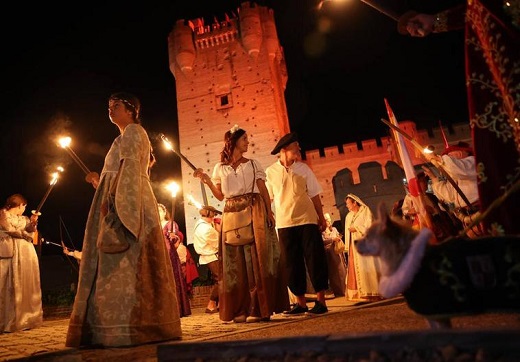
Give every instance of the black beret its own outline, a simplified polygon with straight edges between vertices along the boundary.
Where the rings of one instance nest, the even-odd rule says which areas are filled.
[[[275,155],[279,153],[281,149],[285,147],[294,142],[297,142],[298,140],[297,134],[294,132],[292,132],[285,135],[281,138],[280,139],[273,150],[271,151],[271,155]]]

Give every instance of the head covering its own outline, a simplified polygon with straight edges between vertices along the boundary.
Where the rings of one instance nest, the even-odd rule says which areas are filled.
[[[215,214],[221,214],[223,213],[212,206],[206,205],[199,209],[199,214],[202,216],[206,217],[208,216],[208,212],[212,212]]]
[[[350,198],[354,200],[361,206],[366,206],[366,204],[357,196],[353,194],[349,193],[346,197],[346,198]]]
[[[455,145],[449,145],[442,153],[442,155],[445,155],[451,152],[456,151],[460,151],[467,152],[471,154],[473,154],[473,150],[467,142],[460,141]]]
[[[271,155],[275,155],[279,153],[281,149],[285,147],[294,142],[298,142],[298,137],[296,133],[292,132],[285,135],[281,138],[280,139],[274,148],[271,152]]]

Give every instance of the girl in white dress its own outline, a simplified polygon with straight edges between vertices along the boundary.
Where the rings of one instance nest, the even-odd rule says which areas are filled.
[[[0,300],[0,332],[11,332],[33,328],[41,326],[43,322],[42,298],[40,282],[40,274],[38,257],[33,244],[33,234],[36,230],[38,216],[32,214],[30,218],[23,215],[28,201],[21,194],[14,194],[8,198],[4,207],[0,211],[0,285],[1,289]]]

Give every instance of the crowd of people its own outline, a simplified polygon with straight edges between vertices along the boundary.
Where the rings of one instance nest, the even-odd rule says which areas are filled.
[[[297,133],[289,133],[280,138],[271,154],[278,155],[277,161],[265,168],[256,160],[245,157],[250,143],[246,131],[236,125],[224,133],[224,146],[210,176],[198,168],[194,173],[225,206],[222,212],[206,204],[200,210],[200,217],[195,226],[193,242],[199,264],[209,266],[213,286],[205,313],[218,313],[222,323],[249,323],[267,321],[277,312],[288,317],[301,314],[318,315],[328,312],[326,296],[329,291],[354,303],[372,302],[382,299],[378,291],[380,267],[376,258],[359,254],[354,243],[363,237],[373,220],[372,212],[359,196],[349,193],[345,198],[347,212],[342,236],[325,215],[320,200],[321,187],[312,170],[302,159]],[[191,314],[189,299],[191,283],[196,276],[193,259],[183,242],[184,236],[164,206],[157,202],[150,183],[150,171],[155,161],[147,132],[140,124],[141,103],[133,94],[121,92],[111,95],[108,101],[108,117],[121,133],[113,141],[100,175],[92,172],[87,178],[95,190],[86,225],[82,251],[74,255],[80,261],[79,280],[66,340],[68,347],[98,346],[117,347],[178,339],[182,335],[180,318]],[[498,68],[518,79],[518,62],[503,62],[505,58],[518,59],[518,25],[504,8],[489,0],[478,0],[437,14],[414,14],[398,24],[400,33],[419,37],[466,26],[468,95],[474,147],[467,144],[450,145],[441,155],[432,154],[427,161],[442,167],[443,175],[434,167],[425,167],[418,177],[423,209],[430,214],[435,235],[439,241],[464,232],[469,237],[505,233],[517,234],[519,229],[514,217],[518,201],[518,194],[505,199],[500,208],[491,209],[487,219],[480,220],[480,213],[517,184],[519,144],[518,107],[511,87],[504,84],[505,78]],[[38,258],[32,241],[39,215],[24,216],[27,200],[21,194],[13,194],[0,211],[0,333],[39,327],[43,320]],[[393,213],[414,228],[418,210],[412,198],[406,197],[395,205]],[[311,289],[316,296],[313,308],[308,308],[306,294]],[[250,222],[231,231],[230,225],[237,225],[247,214]],[[243,235],[243,243],[236,245],[236,235]],[[216,224],[215,216],[221,213],[223,218]],[[476,71],[483,74],[475,80]]]

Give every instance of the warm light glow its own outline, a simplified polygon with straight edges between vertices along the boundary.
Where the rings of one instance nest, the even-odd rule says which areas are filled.
[[[191,195],[192,194],[188,195],[188,204],[189,204],[196,207],[198,210],[202,209],[203,205],[195,200],[193,196]]]
[[[72,158],[85,173],[87,175],[91,172],[88,168],[72,149],[70,146],[71,142],[71,137],[65,136],[67,137],[63,137],[59,138],[58,142],[60,146],[66,150]]]
[[[171,193],[174,198],[176,197],[177,192],[178,192],[180,187],[179,186],[176,182],[172,181],[166,187]]]
[[[164,144],[165,148],[169,150],[173,150],[173,147],[170,141],[162,134],[161,133],[161,138]]]
[[[426,154],[430,154],[434,153],[435,147],[433,145],[429,145],[423,149],[423,152]]]
[[[166,148],[172,151],[180,157],[183,161],[187,163],[192,170],[197,170],[196,166],[187,159],[183,154],[179,152],[174,149],[171,143],[166,137],[165,135],[161,133],[160,136],[161,140],[162,139],[165,146],[165,148]]]
[[[47,198],[57,182],[59,177],[59,173],[63,172],[64,171],[63,167],[59,166],[57,168],[57,172],[55,172],[51,174],[52,178],[49,184],[49,186],[44,196],[40,202],[36,210],[32,210],[33,215],[41,215],[41,209]]]
[[[60,166],[57,166],[57,172],[52,173],[51,176],[52,178],[50,182],[50,185],[53,186],[57,183],[59,177],[59,173],[62,173],[64,170],[64,168]]]
[[[67,137],[61,137],[58,141],[59,145],[63,148],[68,148],[71,142],[71,137],[65,136]]]
[[[59,177],[59,173],[58,172],[54,172],[51,176],[52,176],[52,180],[50,181],[50,185],[55,185],[57,182]]]

